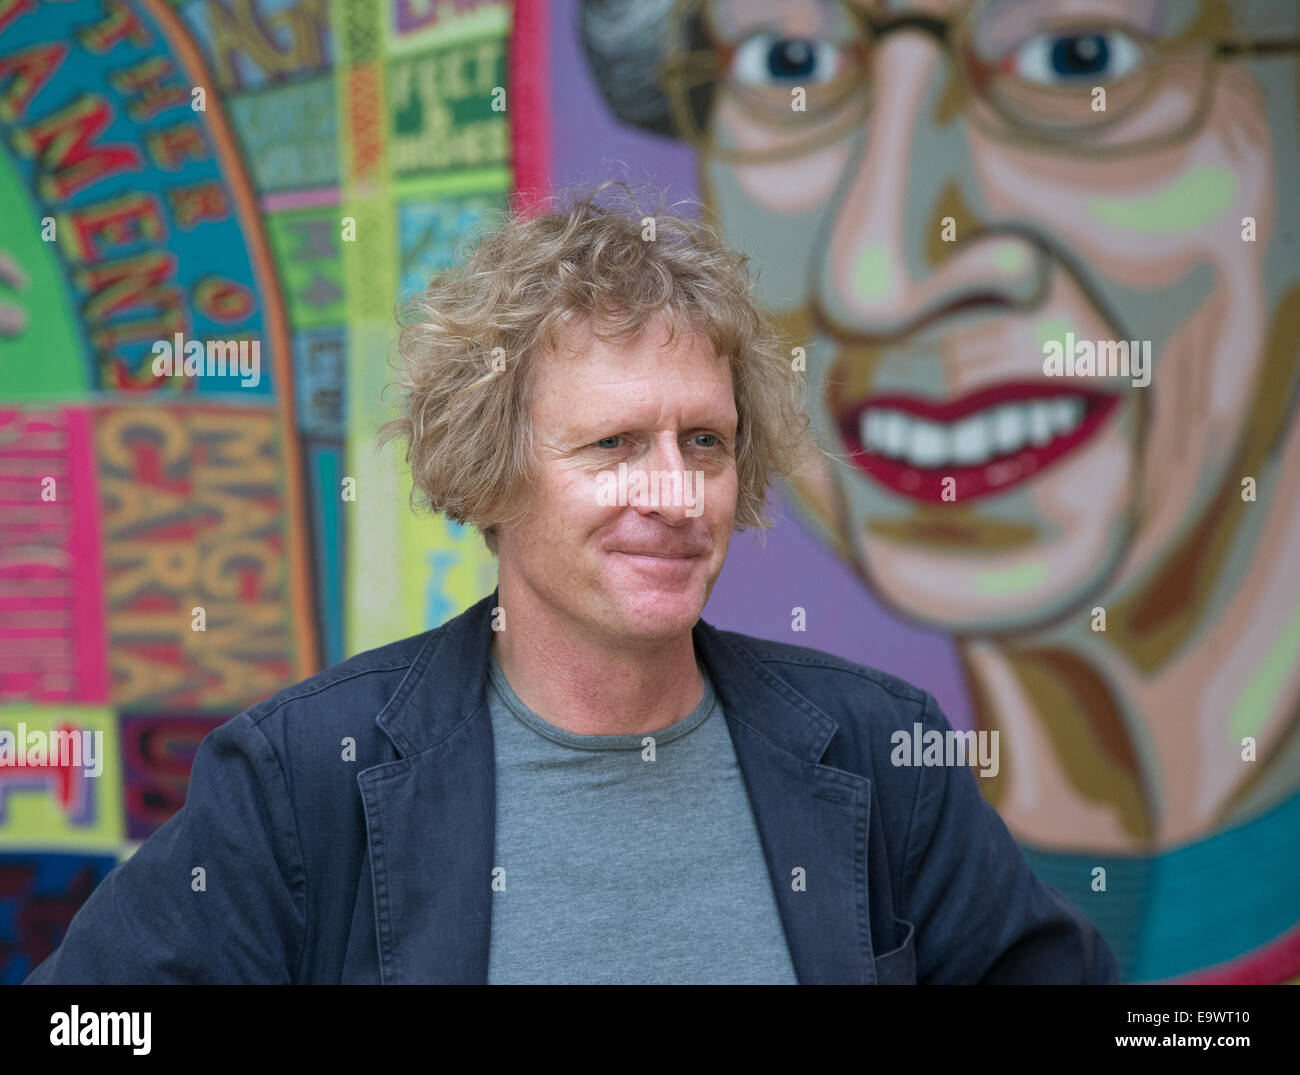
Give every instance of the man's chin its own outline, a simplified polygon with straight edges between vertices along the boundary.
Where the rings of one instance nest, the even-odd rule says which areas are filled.
[[[614,621],[629,640],[652,641],[666,641],[690,632],[702,613],[706,596],[696,582],[688,586],[681,588],[667,588],[653,585],[625,586],[618,589],[610,599],[608,607]]]

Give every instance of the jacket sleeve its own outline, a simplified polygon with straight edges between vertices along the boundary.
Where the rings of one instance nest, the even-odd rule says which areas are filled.
[[[967,765],[922,767],[904,859],[904,907],[915,928],[918,983],[1113,984],[1119,980],[1117,961],[1097,927],[1063,894],[1036,878],[1005,824],[977,787],[977,778]],[[925,731],[947,732],[952,726],[927,692],[920,719]]]
[[[205,984],[293,982],[302,952],[305,921],[305,868],[284,772],[267,738],[246,712],[207,734],[196,751],[185,805],[100,883],[74,917],[60,946],[27,977],[25,984]]]

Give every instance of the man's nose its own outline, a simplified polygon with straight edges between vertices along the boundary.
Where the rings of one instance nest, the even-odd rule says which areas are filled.
[[[673,433],[656,437],[649,448],[630,469],[642,469],[644,477],[641,489],[629,484],[628,504],[644,515],[657,514],[673,524],[687,520],[690,495],[698,493],[686,464],[677,435]]]
[[[1022,235],[992,226],[975,173],[960,82],[951,70],[940,45],[916,31],[906,29],[877,43],[873,62],[871,111],[841,196],[828,222],[827,256],[820,260],[818,298],[823,318],[839,334],[885,342],[905,335],[946,311],[975,305],[1025,307],[1042,298],[1047,265],[1038,246]]]

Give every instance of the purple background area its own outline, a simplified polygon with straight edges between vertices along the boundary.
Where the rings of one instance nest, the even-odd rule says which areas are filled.
[[[895,675],[933,693],[955,728],[973,727],[972,714],[954,644],[947,635],[919,627],[892,614],[816,536],[784,501],[777,499],[769,513],[776,521],[761,549],[753,534],[734,534],[728,559],[704,612],[704,619],[717,627],[827,651]],[[552,0],[551,84],[553,136],[553,183],[556,188],[614,178],[664,187],[670,200],[697,196],[693,150],[683,144],[620,125],[609,115],[587,70],[577,31],[578,0]],[[792,607],[806,609],[806,632],[791,631]]]

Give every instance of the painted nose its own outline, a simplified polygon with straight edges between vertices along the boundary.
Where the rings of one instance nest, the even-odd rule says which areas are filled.
[[[1026,308],[1041,300],[1046,286],[1047,262],[1039,246],[1019,232],[995,225],[982,205],[964,110],[958,107],[955,77],[940,46],[925,36],[905,30],[880,43],[874,56],[872,109],[841,200],[829,223],[828,252],[818,271],[818,300],[825,322],[843,336],[885,342],[907,336],[944,314],[972,308]]]

